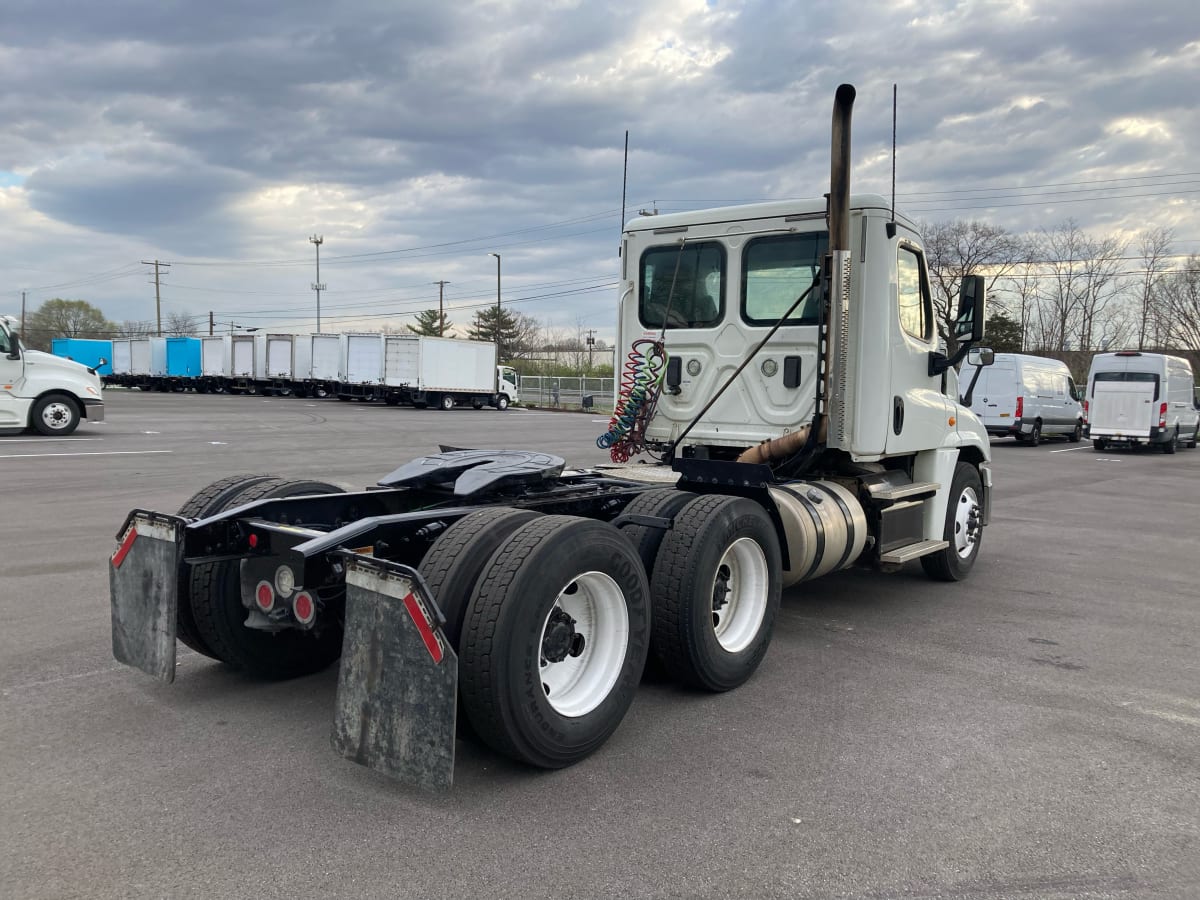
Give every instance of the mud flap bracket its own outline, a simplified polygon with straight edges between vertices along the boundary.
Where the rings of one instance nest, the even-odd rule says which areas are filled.
[[[113,655],[116,659],[168,683],[174,681],[176,661],[176,621],[178,597],[178,580],[183,557],[183,536],[187,521],[183,518],[142,510],[133,510],[118,537],[120,544],[109,561]]]
[[[416,570],[397,563],[345,553],[346,620],[332,737],[333,747],[346,758],[408,784],[432,790],[444,790],[452,785],[455,749],[458,660],[443,631],[444,619]]]

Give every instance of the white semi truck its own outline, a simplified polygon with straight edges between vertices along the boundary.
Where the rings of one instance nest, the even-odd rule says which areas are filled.
[[[0,316],[0,433],[28,430],[51,436],[64,436],[73,433],[82,421],[98,422],[104,420],[101,380],[96,369],[50,354],[22,347],[17,330],[19,320],[10,316]]]
[[[457,724],[495,751],[536,767],[565,767],[591,754],[615,731],[630,704],[650,652],[675,680],[708,691],[729,691],[751,678],[769,647],[784,588],[855,564],[890,572],[915,559],[938,581],[965,579],[978,559],[993,490],[987,431],[959,398],[951,367],[983,338],[983,277],[964,278],[958,324],[961,351],[949,360],[938,348],[925,254],[916,227],[878,197],[849,194],[850,114],[855,89],[843,84],[834,103],[831,191],[828,200],[776,203],[638,219],[624,228],[619,305],[620,396],[609,430],[597,440],[615,459],[611,469],[569,470],[562,459],[540,451],[448,451],[408,462],[365,491],[343,493],[327,483],[234,475],[199,491],[175,515],[134,509],[121,527],[109,570],[115,657],[168,682],[174,679],[176,642],[256,676],[292,677],[341,661],[333,728],[333,746],[347,758],[412,783],[444,788],[452,782]],[[627,465],[634,455],[649,456],[657,464]]]

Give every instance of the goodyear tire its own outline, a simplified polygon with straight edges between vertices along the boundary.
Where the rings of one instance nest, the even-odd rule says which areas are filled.
[[[956,467],[947,506],[943,539],[950,543],[943,551],[921,557],[922,566],[930,578],[941,581],[959,581],[967,576],[977,560],[982,538],[982,525],[978,522],[982,511],[983,488],[978,470],[968,463],[959,462]]]
[[[460,648],[460,690],[463,708],[478,737],[497,751],[518,761],[544,768],[561,768],[580,761],[602,745],[620,724],[633,699],[647,655],[650,613],[646,580],[641,563],[628,541],[608,523],[565,516],[544,516],[524,524],[496,551],[476,590],[465,619]]]
[[[657,554],[651,583],[654,602],[653,644],[664,670],[687,685],[713,691],[727,691],[744,683],[758,667],[768,648],[780,603],[782,587],[781,554],[776,529],[762,506],[745,498],[709,495],[694,499],[677,514],[673,530],[667,533]]]
[[[542,515],[535,511],[503,507],[483,510],[468,515],[443,532],[428,549],[420,565],[419,570],[447,622],[445,633],[453,648],[459,648],[463,621],[476,586],[496,550],[522,525]]]
[[[622,511],[622,515],[638,515],[673,520],[683,507],[696,498],[696,494],[672,488],[657,488],[646,491],[633,499]],[[648,578],[652,577],[655,561],[668,529],[634,524],[629,524],[620,528],[621,532],[633,545],[644,565]]]
[[[235,669],[260,678],[285,679],[310,674],[325,668],[340,656],[343,630],[340,623],[318,616],[317,627],[310,631],[288,630],[269,632],[246,627],[247,609],[242,605],[239,560],[193,565],[188,588],[196,632],[212,657]],[[228,509],[266,498],[282,498],[318,493],[340,493],[338,486],[316,481],[292,481],[270,478],[246,487],[227,498],[224,508]]]

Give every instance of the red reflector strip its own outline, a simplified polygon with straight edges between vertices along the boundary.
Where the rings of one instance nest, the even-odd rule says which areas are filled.
[[[424,610],[414,594],[410,593],[403,598],[405,607],[410,615],[431,657],[436,664],[441,663],[443,656],[443,651],[440,643]]]
[[[130,550],[138,535],[135,527],[131,527],[126,534],[121,544],[116,552],[112,555],[111,562],[113,567],[119,569]]]

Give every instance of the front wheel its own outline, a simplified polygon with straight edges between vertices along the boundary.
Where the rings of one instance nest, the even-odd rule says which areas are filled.
[[[1187,441],[1185,446],[1189,449],[1196,449],[1198,441],[1200,438],[1200,423],[1198,423],[1192,437]]]
[[[497,751],[519,761],[543,768],[564,768],[590,755],[616,730],[632,702],[647,656],[650,611],[645,573],[630,543],[608,523],[565,516],[542,516],[522,526],[495,552],[481,579],[467,611],[460,644],[460,689],[463,708],[480,739]]]
[[[968,463],[959,462],[956,467],[946,512],[944,538],[949,543],[948,547],[936,553],[921,557],[922,566],[929,577],[942,581],[959,581],[967,576],[975,563],[980,549],[982,533],[982,483],[978,470]]]
[[[64,436],[73,433],[79,425],[81,418],[78,405],[71,399],[63,395],[49,395],[37,401],[32,410],[30,425],[40,433],[49,436]]]
[[[495,405],[497,409],[502,411],[507,409],[509,405],[509,400],[507,396],[502,394],[496,400]]]
[[[758,667],[767,650],[780,604],[782,585],[781,551],[774,525],[761,505],[745,498],[711,495],[697,497],[679,511],[656,556],[651,587],[654,600],[653,647],[666,672],[688,685],[716,692],[730,690],[744,683]]]
[[[1082,425],[1078,422],[1068,438],[1068,442],[1073,443],[1077,443],[1081,441],[1082,437]]]
[[[1093,439],[1093,446],[1095,451],[1102,452],[1107,449],[1108,443],[1105,439]]]
[[[455,398],[450,394],[443,394],[440,399],[438,404],[440,409],[446,411],[454,409],[455,405]]]

